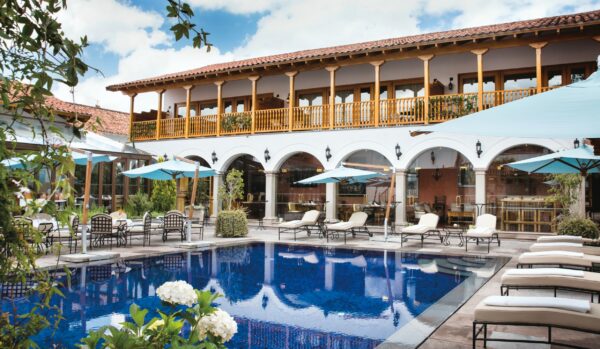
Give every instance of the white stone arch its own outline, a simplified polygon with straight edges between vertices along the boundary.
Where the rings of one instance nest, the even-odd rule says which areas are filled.
[[[237,147],[232,149],[231,149],[221,157],[216,150],[218,160],[214,168],[219,170],[222,174],[225,172],[234,160],[241,156],[246,155],[254,156],[266,171],[266,165],[264,161],[264,153],[256,150],[249,147]]]
[[[475,153],[475,140],[472,145],[465,142],[461,142],[451,138],[443,137],[435,137],[437,138],[428,139],[412,145],[410,147],[401,157],[398,168],[404,170],[406,170],[420,155],[429,150],[437,148],[446,148],[454,150],[460,153],[472,164],[474,168],[478,168],[480,162]]]
[[[317,159],[325,169],[327,162],[325,156],[325,147],[322,151],[322,155],[319,155],[314,146],[311,146],[307,144],[294,144],[278,150],[273,155],[273,150],[269,149],[272,155],[269,168],[264,170],[273,171],[278,171],[285,162],[287,160],[294,155],[301,153],[306,153],[311,155]]]
[[[362,142],[351,143],[345,146],[334,154],[334,155],[330,161],[332,167],[327,167],[330,169],[337,167],[347,158],[356,152],[365,150],[368,151],[372,151],[378,153],[384,157],[392,166],[397,166],[398,161],[395,156],[395,154],[393,154],[381,144],[373,142],[368,142],[360,141]]]
[[[507,150],[522,145],[530,145],[539,146],[550,150],[551,151],[556,151],[570,147],[569,146],[568,142],[564,141],[537,138],[523,139],[516,139],[506,138],[494,144],[486,153],[485,156],[482,160],[483,164],[480,168],[487,170],[494,159]]]
[[[189,159],[192,157],[196,157],[200,158],[205,161],[208,165],[209,168],[212,168],[212,162],[210,158],[210,155],[208,158],[198,153],[190,153],[192,154],[183,155],[179,155],[185,158]]]

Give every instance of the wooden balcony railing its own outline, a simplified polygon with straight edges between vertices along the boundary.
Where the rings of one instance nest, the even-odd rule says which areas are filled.
[[[381,100],[379,104],[379,126],[413,125],[443,122],[476,112],[478,108],[478,93],[473,93],[455,94],[430,96],[427,102],[424,97],[405,98]],[[255,110],[254,130],[252,130],[252,111],[221,114],[220,135],[227,135],[276,132],[329,129],[330,111],[329,105],[295,107],[291,109],[292,117],[289,117],[290,108]],[[361,101],[357,102],[336,104],[333,109],[333,129],[372,127],[376,126],[375,101]],[[482,93],[483,108],[487,109],[538,93],[535,88],[526,89],[491,91]],[[189,117],[188,137],[196,137],[217,136],[218,115]],[[185,138],[185,118],[161,119],[159,139],[178,138]],[[142,141],[156,139],[156,121],[141,121],[132,123],[132,140]],[[428,103],[429,115],[425,115],[425,102]],[[542,92],[549,91],[551,87],[543,87]]]
[[[252,118],[252,114],[249,110],[245,112],[239,112],[225,113],[221,115],[221,134],[225,135],[244,134],[251,132]]]

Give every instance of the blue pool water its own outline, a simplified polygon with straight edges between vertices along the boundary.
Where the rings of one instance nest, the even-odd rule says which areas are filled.
[[[238,323],[238,334],[226,345],[230,348],[373,348],[412,321],[450,292],[460,290],[459,300],[454,302],[455,309],[504,264],[502,259],[475,257],[454,257],[394,252],[372,251],[256,243],[196,252],[189,252],[73,269],[71,286],[64,289],[65,298],[57,298],[54,303],[61,308],[65,318],[56,331],[47,330],[37,339],[43,348],[53,345],[71,349],[87,331],[109,324],[117,324],[127,319],[129,307],[133,302],[144,308],[155,309],[162,307],[154,291],[165,281],[184,280],[199,289],[208,289],[224,294],[217,304],[233,315]],[[33,299],[16,299],[18,309],[24,310],[31,306]],[[9,310],[13,305],[10,299],[2,299],[3,310]],[[457,287],[464,283],[470,287]]]

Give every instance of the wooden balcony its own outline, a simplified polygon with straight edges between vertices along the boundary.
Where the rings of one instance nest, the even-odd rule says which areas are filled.
[[[197,137],[209,137],[229,135],[315,130],[383,127],[391,126],[417,125],[443,122],[476,112],[478,108],[478,93],[473,93],[430,96],[426,105],[425,97],[379,100],[378,116],[375,100],[336,104],[331,109],[329,105],[308,106],[227,113],[219,115],[209,115],[195,116],[188,118],[162,119],[157,129],[157,121],[136,121],[132,123],[131,138],[135,141]],[[483,92],[482,97],[482,108],[486,109],[536,94],[536,88]],[[551,88],[543,87],[542,92]]]

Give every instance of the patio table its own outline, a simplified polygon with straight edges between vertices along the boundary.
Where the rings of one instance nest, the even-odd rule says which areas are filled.
[[[445,234],[443,244],[446,246],[450,246],[450,237],[455,237],[459,238],[458,246],[461,247],[463,246],[465,242],[464,233],[466,232],[467,226],[465,225],[453,224],[455,225],[449,225],[445,226],[441,229]]]

